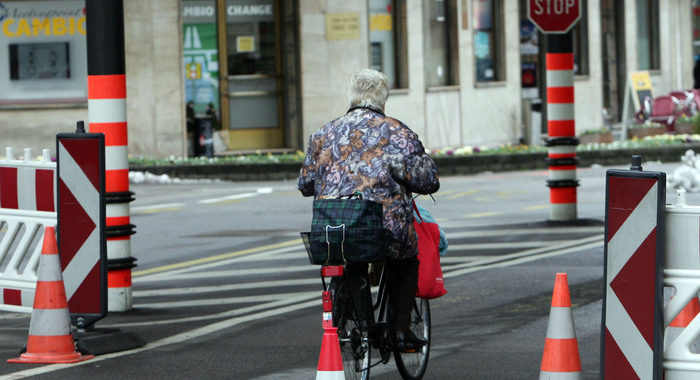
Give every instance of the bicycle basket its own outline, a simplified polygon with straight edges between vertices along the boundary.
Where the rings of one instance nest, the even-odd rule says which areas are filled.
[[[390,235],[387,229],[349,229],[339,226],[329,226],[325,231],[300,232],[311,264],[320,265],[343,265],[347,263],[357,263],[382,261],[386,256],[388,243]]]

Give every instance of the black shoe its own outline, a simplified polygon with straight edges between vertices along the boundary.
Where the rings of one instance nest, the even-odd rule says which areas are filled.
[[[397,349],[401,352],[418,352],[421,348],[427,344],[427,340],[418,337],[410,330],[406,332],[398,331],[396,333],[396,341]]]

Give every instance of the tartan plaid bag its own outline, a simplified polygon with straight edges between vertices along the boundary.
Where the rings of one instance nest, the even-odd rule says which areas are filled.
[[[313,214],[311,232],[301,233],[312,264],[325,265],[342,265],[346,263],[382,261],[386,256],[388,240],[390,236],[389,231],[383,227],[383,205],[373,201],[358,199],[342,199],[321,199],[313,201]]]

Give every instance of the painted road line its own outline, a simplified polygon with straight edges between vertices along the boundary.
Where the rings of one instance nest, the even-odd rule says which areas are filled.
[[[261,188],[258,188],[256,191],[257,194],[269,194],[273,192],[273,188],[271,187],[265,187]]]
[[[505,242],[483,243],[454,244],[448,245],[448,251],[477,250],[506,249],[528,248],[535,247],[542,247],[554,243],[564,242],[562,241],[530,241],[526,242]],[[447,235],[449,240],[450,235]]]
[[[478,218],[491,216],[502,215],[503,213],[504,212],[497,211],[495,212],[487,212],[479,213],[467,214],[466,217],[469,218]]]
[[[147,344],[143,347],[135,349],[97,356],[89,361],[67,364],[55,364],[38,367],[12,373],[4,376],[0,376],[0,380],[4,380],[19,379],[86,364],[87,363],[93,364],[97,362],[119,357],[136,354],[142,352],[174,344],[182,343],[197,338],[224,330],[245,323],[285,314],[298,310],[320,305],[322,304],[317,292],[315,296],[316,299],[283,307],[274,308],[266,311],[255,314],[232,318],[187,331]]]
[[[451,200],[459,198],[473,194],[479,191],[477,190],[470,190],[468,191],[462,192],[452,195],[442,198],[444,200]]]
[[[551,206],[548,204],[542,204],[544,205],[539,205],[526,207],[523,209],[528,210],[535,210],[548,208]]]
[[[237,194],[221,197],[208,199],[200,200],[195,203],[200,204],[207,204],[205,205],[214,204],[220,204],[232,201],[234,201],[254,197],[258,195],[257,191],[250,193],[245,193]]]
[[[132,207],[130,210],[132,214],[146,214],[159,212],[166,211],[174,211],[182,209],[187,204],[183,203],[167,203],[165,204],[160,204],[145,206]]]
[[[271,302],[233,309],[218,313],[162,320],[150,321],[139,321],[111,324],[108,326],[114,328],[118,328],[138,326],[149,325],[163,325],[179,323],[187,323],[217,319],[228,318],[234,316],[238,316],[263,310],[275,308],[309,300],[318,297],[319,291],[314,291],[310,292],[302,292],[298,293],[294,296]]]
[[[280,287],[286,286],[317,285],[321,288],[321,282],[320,278],[307,278],[305,279],[292,279],[271,281],[249,282],[234,284],[195,287],[173,288],[156,289],[148,290],[140,290],[133,291],[133,297],[173,296],[192,295],[226,291],[231,291],[253,289],[258,289]]]
[[[174,344],[181,343],[233,327],[245,323],[285,314],[315,306],[320,306],[321,302],[318,298],[318,292],[309,292],[309,301],[302,302],[303,296],[299,297],[299,304],[295,298],[292,304],[282,307],[275,307],[262,312],[228,319],[190,330],[150,343],[140,348],[97,356],[92,360],[69,364],[55,364],[32,368],[2,376],[0,376],[0,380],[19,379],[86,364],[91,364],[102,361],[138,353]],[[455,277],[464,273],[486,270],[496,265],[502,266],[513,265],[519,262],[502,262],[488,267],[484,266],[464,269],[448,273],[445,278]],[[585,245],[556,251],[547,252],[546,255],[551,256],[564,254],[586,249]],[[545,256],[524,257],[524,261],[531,261],[546,257]],[[589,243],[593,247],[602,246],[602,237],[600,241]],[[164,321],[148,322],[142,324],[152,324]],[[122,324],[118,327],[127,326]]]
[[[528,256],[543,254],[555,251],[568,249],[569,248],[593,243],[597,244],[604,239],[602,236],[595,236],[569,241],[571,242],[553,245],[541,248],[537,248],[509,254],[505,255],[495,256],[489,260],[484,260],[490,263],[494,263],[506,261]],[[458,264],[450,266],[448,269],[453,271],[457,269],[466,268],[473,266],[470,262],[463,264]]]
[[[604,226],[590,226],[588,227],[566,227],[544,228],[537,227],[533,228],[523,228],[507,229],[495,228],[492,230],[480,230],[474,231],[452,232],[446,231],[446,235],[448,239],[474,238],[492,236],[532,235],[539,234],[543,234],[547,235],[554,234],[594,233],[598,233],[602,234],[604,231]]]
[[[446,255],[448,256],[441,256],[440,259],[441,264],[446,264],[463,263],[479,261],[485,259],[490,259],[495,256],[478,256],[474,255],[464,256],[452,256]]]
[[[197,271],[193,273],[172,274],[170,273],[162,276],[152,277],[140,282],[173,281],[177,281],[199,279],[209,279],[225,277],[230,278],[242,276],[265,275],[269,274],[288,273],[311,271],[318,272],[319,267],[307,264],[306,265],[256,268],[208,271]],[[217,263],[219,267],[221,264]]]
[[[219,261],[226,259],[249,254],[261,252],[278,248],[287,247],[300,244],[302,238],[298,238],[284,242],[246,249],[218,255],[176,263],[144,270],[135,271],[131,274],[135,277],[156,273],[163,272],[175,269],[191,267],[195,265]]]
[[[603,238],[599,239],[601,240],[581,245],[563,249],[526,256],[509,258],[507,255],[503,257],[503,261],[495,262],[490,264],[486,263],[480,264],[478,266],[456,270],[450,270],[450,267],[443,271],[443,278],[449,278],[456,277],[465,274],[494,268],[510,266],[533,261],[549,257],[571,253],[583,250],[603,247]]]
[[[297,293],[277,293],[273,294],[265,294],[249,296],[244,296],[220,298],[190,300],[165,302],[143,303],[135,303],[134,307],[138,308],[159,309],[185,308],[206,306],[225,305],[245,303],[254,303],[274,301],[290,298],[290,297],[299,294]],[[320,281],[316,278],[315,283],[320,286]],[[314,292],[317,296],[321,292],[317,290]]]
[[[184,273],[200,271],[211,268],[218,268],[222,266],[237,263],[246,262],[281,261],[287,259],[299,259],[307,256],[297,251],[300,247],[291,246],[253,254],[234,257],[217,261],[175,269],[168,270],[134,278],[134,282],[160,281],[164,278],[166,279],[170,276]],[[284,253],[289,251],[296,251],[298,252]]]

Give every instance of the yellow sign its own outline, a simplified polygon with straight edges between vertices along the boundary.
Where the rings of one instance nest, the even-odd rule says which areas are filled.
[[[371,14],[369,20],[370,31],[392,31],[392,18],[391,14],[386,14]]]
[[[629,72],[629,80],[634,94],[633,98],[635,103],[635,109],[640,110],[646,96],[651,97],[653,100],[652,87],[650,77],[648,71],[638,71],[634,72]]]
[[[47,36],[52,35],[58,36],[79,34],[86,35],[85,25],[86,19],[83,15],[82,17],[75,17],[31,18],[22,18],[16,19],[10,18],[3,21],[1,29],[4,35],[8,37],[36,36],[43,35]]]
[[[254,52],[255,50],[255,45],[254,36],[237,36],[236,39],[237,52],[241,53],[244,52]]]
[[[200,63],[187,63],[186,66],[187,79],[193,80],[202,78],[202,67]]]
[[[326,15],[326,40],[352,40],[360,38],[359,15],[358,13],[330,13]]]

